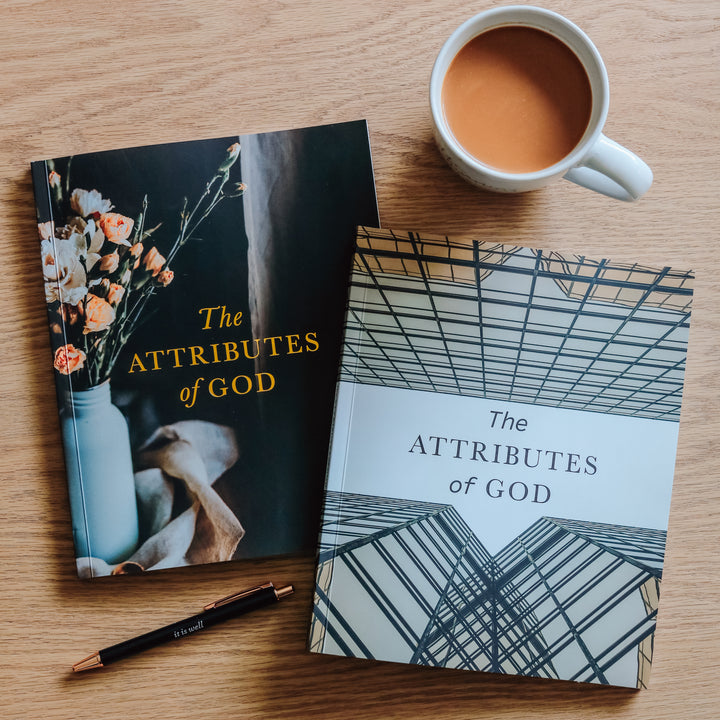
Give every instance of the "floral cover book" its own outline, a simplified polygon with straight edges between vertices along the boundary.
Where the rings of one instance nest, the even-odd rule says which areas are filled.
[[[139,572],[182,565],[312,551],[316,543],[348,273],[357,223],[377,224],[377,208],[367,126],[364,120],[324,126],[94,153],[32,163],[43,274],[78,571],[82,577]]]
[[[360,228],[354,258],[328,471],[309,647],[316,652],[398,662],[644,688],[649,683],[685,370],[693,278],[691,272],[459,238]]]

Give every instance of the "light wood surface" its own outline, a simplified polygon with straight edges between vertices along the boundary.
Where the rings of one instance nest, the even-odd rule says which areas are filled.
[[[89,3],[76,0],[3,0],[0,11],[2,73],[0,77],[0,554],[0,716],[7,718],[368,718],[627,718],[707,720],[720,714],[720,578],[719,387],[720,285],[717,3],[713,0],[547,1],[545,5],[568,16],[587,31],[605,58],[612,84],[607,134],[640,154],[655,171],[655,182],[647,197],[632,205],[606,199],[565,182],[524,196],[499,196],[472,190],[447,168],[432,143],[427,100],[428,75],[442,42],[459,23],[490,4],[456,0],[287,1],[168,0]],[[539,247],[695,269],[697,276],[683,410],[651,689],[638,691],[314,656],[305,653],[313,576],[312,557],[229,564],[86,582],[76,579],[29,172],[29,160],[127,146],[296,127],[365,117],[369,121],[382,223],[385,227],[468,234]],[[70,664],[99,648],[193,613],[206,601],[266,579],[297,584],[298,593],[275,608],[216,627],[179,645],[161,647],[94,674],[71,675]]]

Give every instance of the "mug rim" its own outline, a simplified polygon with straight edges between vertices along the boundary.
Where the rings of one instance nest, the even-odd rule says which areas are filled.
[[[571,21],[557,12],[530,5],[508,5],[489,9],[469,18],[454,30],[443,44],[433,65],[430,83],[430,105],[434,124],[448,151],[452,153],[458,161],[470,167],[474,172],[508,183],[537,181],[563,174],[580,163],[602,132],[609,110],[609,82],[606,67],[598,50],[585,32]],[[508,26],[531,27],[552,35],[568,47],[582,65],[593,89],[595,84],[588,64],[568,42],[566,38],[555,32],[532,22],[533,17],[549,19],[560,25],[578,40],[594,62],[602,96],[598,99],[593,91],[590,120],[584,135],[570,153],[552,165],[533,172],[515,173],[501,170],[480,161],[463,147],[452,133],[444,115],[442,104],[442,85],[449,66],[462,47],[476,37],[495,28]],[[597,102],[599,106],[596,118],[592,120]],[[518,20],[520,14],[528,16]]]

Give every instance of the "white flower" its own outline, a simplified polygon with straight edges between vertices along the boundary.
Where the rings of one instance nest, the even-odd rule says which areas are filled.
[[[56,301],[73,305],[77,305],[87,293],[86,276],[81,260],[85,250],[85,242],[82,235],[74,234],[70,238],[43,240],[41,244],[41,252],[46,302],[51,303]]]
[[[86,256],[86,267],[88,271],[91,270],[100,259],[101,258],[100,254],[96,253],[92,253],[88,252]]]
[[[88,253],[99,253],[105,240],[105,236],[101,229],[97,226],[92,219],[90,219],[85,230],[85,234],[90,238],[88,249]]]
[[[54,230],[55,232],[54,224],[51,220],[46,222],[38,224],[38,233],[41,240],[48,240],[54,236]]]
[[[89,219],[85,228],[84,234],[88,244],[86,259],[86,267],[88,271],[93,267],[100,258],[100,251],[105,241],[105,237],[101,229],[95,223],[93,219]]]
[[[72,209],[80,215],[85,217],[94,213],[107,213],[112,209],[112,205],[109,199],[103,199],[101,194],[96,190],[86,190],[77,188],[72,192],[70,200]]]

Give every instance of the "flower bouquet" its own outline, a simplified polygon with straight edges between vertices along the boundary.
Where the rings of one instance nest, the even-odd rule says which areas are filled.
[[[53,343],[55,368],[60,374],[73,376],[72,388],[77,389],[97,386],[109,378],[118,356],[140,321],[148,301],[157,290],[168,286],[175,277],[170,265],[177,253],[214,209],[225,199],[242,196],[245,184],[229,182],[230,169],[240,154],[239,142],[229,147],[217,171],[192,209],[184,202],[177,236],[166,255],[161,254],[152,237],[161,225],[147,228],[148,200],[146,195],[136,218],[113,211],[113,204],[97,190],[74,189],[70,192],[69,171],[64,180],[54,168],[49,172],[48,181],[52,196],[54,215],[63,221],[47,221],[38,225],[40,239],[45,295],[49,310],[51,332],[57,340]]]

